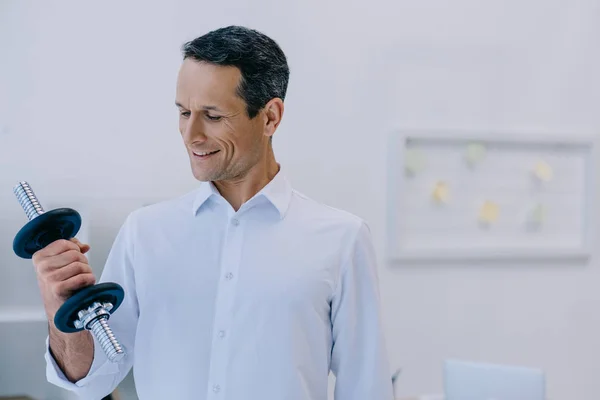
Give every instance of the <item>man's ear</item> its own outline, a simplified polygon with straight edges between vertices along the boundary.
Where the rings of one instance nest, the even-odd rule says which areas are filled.
[[[279,125],[282,119],[284,110],[284,105],[283,101],[279,98],[273,98],[267,103],[263,109],[264,121],[264,136],[272,137]]]

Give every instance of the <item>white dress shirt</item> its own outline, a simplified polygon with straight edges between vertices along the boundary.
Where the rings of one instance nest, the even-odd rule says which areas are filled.
[[[116,282],[123,286],[126,296],[122,305],[111,317],[109,323],[129,354],[119,363],[110,363],[96,342],[93,364],[88,376],[75,383],[69,383],[47,350],[47,377],[50,382],[79,394],[84,399],[95,400],[111,393],[132,367],[140,400],[327,400],[329,370],[336,375],[335,400],[389,400],[393,398],[391,376],[382,329],[376,261],[368,226],[356,216],[318,203],[295,191],[280,171],[273,180],[236,212],[210,183],[202,183],[198,189],[182,197],[139,209],[129,215],[114,242],[100,281]]]

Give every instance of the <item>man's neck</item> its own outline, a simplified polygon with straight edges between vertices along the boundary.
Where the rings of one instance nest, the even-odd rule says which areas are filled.
[[[213,183],[220,193],[231,205],[236,212],[241,206],[255,195],[273,179],[279,171],[280,167],[277,163],[271,150],[269,155],[253,167],[244,176],[237,179],[224,181],[213,181]]]

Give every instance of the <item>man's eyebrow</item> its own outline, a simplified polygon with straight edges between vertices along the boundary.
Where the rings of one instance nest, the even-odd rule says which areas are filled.
[[[206,105],[202,107],[202,110],[209,111],[220,111],[220,109],[216,106],[208,105]],[[177,102],[174,104],[178,107],[184,109],[188,109],[182,105],[178,102]]]

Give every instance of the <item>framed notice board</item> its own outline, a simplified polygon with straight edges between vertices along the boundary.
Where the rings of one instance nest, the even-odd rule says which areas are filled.
[[[393,134],[389,148],[388,213],[388,254],[392,259],[403,260],[504,259],[589,258],[593,231],[594,198],[593,187],[594,172],[597,168],[595,137],[566,134],[561,136],[499,133],[427,132],[398,131]]]

